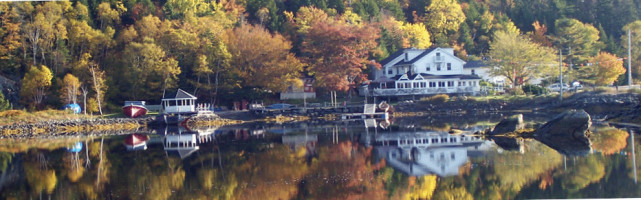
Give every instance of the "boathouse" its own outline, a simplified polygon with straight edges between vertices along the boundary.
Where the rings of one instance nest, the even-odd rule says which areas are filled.
[[[180,114],[197,113],[195,103],[197,99],[196,97],[186,92],[179,88],[173,97],[164,97],[162,100],[162,106],[165,114]]]

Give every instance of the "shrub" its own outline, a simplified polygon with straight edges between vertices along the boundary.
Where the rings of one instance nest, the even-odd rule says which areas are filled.
[[[433,104],[438,104],[446,102],[451,98],[446,94],[438,94],[430,97],[426,97],[421,99],[422,101],[426,101]]]
[[[545,94],[547,89],[543,87],[537,86],[539,85],[535,85],[525,84],[527,85],[523,85],[522,88],[523,92],[527,94],[538,95],[540,95]]]
[[[630,90],[629,88],[627,92],[630,93],[641,94],[641,89],[637,88],[631,88]]]
[[[506,89],[506,92],[511,95],[523,95],[525,94],[523,90],[523,89],[516,87],[517,88],[512,88]]]
[[[595,90],[596,93],[604,93],[608,91],[608,89],[609,88],[605,87],[600,86],[602,87],[597,87]]]
[[[24,115],[26,114],[26,112],[22,110],[5,110],[7,111],[0,112],[0,117],[12,117]]]

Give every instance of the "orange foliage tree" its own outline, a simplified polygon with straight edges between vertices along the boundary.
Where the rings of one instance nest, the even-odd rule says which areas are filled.
[[[357,83],[367,78],[363,71],[370,65],[377,65],[375,62],[368,60],[369,53],[377,47],[376,41],[379,37],[377,29],[366,25],[358,26],[347,23],[335,22],[337,23],[319,22],[312,25],[303,41],[301,52],[307,57],[308,69],[315,76],[319,86],[326,88],[333,91],[347,91]]]

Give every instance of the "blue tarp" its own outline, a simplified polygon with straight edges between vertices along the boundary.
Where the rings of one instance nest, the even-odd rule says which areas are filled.
[[[77,153],[81,151],[83,147],[83,143],[81,142],[77,142],[76,144],[71,147],[68,147],[67,149],[68,151],[73,153]]]
[[[68,104],[64,106],[63,109],[69,109],[73,110],[75,114],[77,114],[81,113],[81,107],[77,104]]]

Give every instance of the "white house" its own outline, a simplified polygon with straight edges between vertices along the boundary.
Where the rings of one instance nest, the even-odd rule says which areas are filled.
[[[399,50],[381,62],[382,68],[374,71],[375,80],[372,80],[369,87],[372,96],[393,96],[416,95],[447,94],[465,93],[466,94],[475,94],[480,91],[479,81],[482,79],[476,74],[472,74],[464,70],[465,61],[455,56],[452,48],[437,48],[427,49],[418,49],[412,48]]]
[[[490,75],[491,66],[486,63],[488,62],[481,60],[476,60],[474,61],[468,61],[464,66],[464,73],[467,74],[477,75],[483,80],[487,82],[495,84],[500,86],[505,85],[507,79],[503,76],[495,76],[491,74]]]
[[[181,89],[178,89],[174,97],[167,97],[162,99],[162,106],[164,110],[164,113],[174,114],[191,113],[196,113],[197,111],[195,105],[196,97],[186,92]]]

